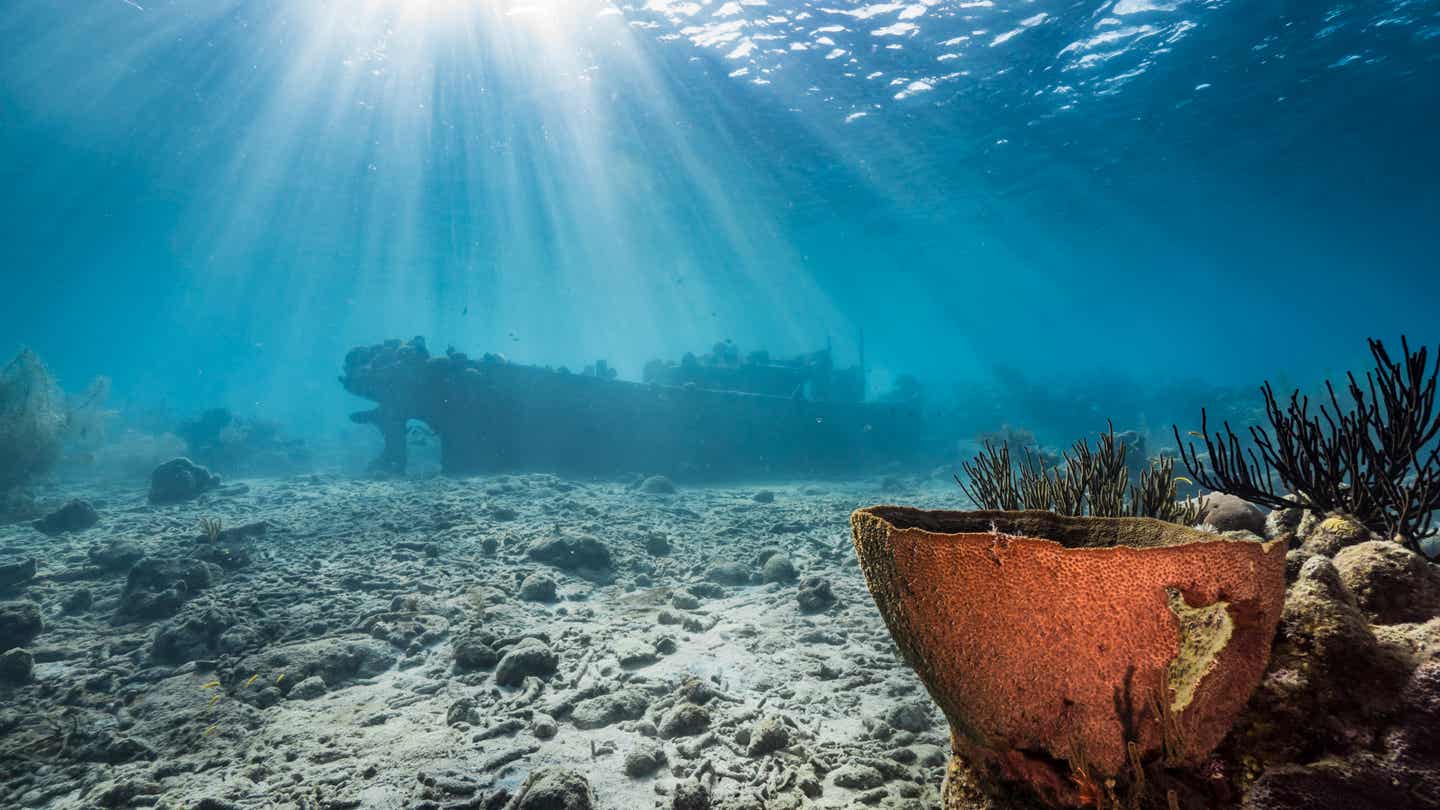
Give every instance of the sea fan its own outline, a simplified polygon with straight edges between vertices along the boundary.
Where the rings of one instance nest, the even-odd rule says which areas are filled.
[[[1440,508],[1440,409],[1437,404],[1437,384],[1440,380],[1440,356],[1431,364],[1427,346],[1412,351],[1406,337],[1401,337],[1402,358],[1394,361],[1380,340],[1368,340],[1374,366],[1361,377],[1351,373],[1339,390],[1327,380],[1326,397],[1314,404],[1297,390],[1284,401],[1267,380],[1260,388],[1269,425],[1250,426],[1248,444],[1225,422],[1220,431],[1211,431],[1205,409],[1201,411],[1201,430],[1192,434],[1204,442],[1204,451],[1181,439],[1178,426],[1173,428],[1184,464],[1197,484],[1274,509],[1292,508],[1351,514],[1367,528],[1424,555],[1426,550],[1421,541],[1436,534],[1435,517]]]
[[[0,372],[0,492],[16,488],[49,470],[60,458],[62,437],[67,421],[63,395],[44,365],[32,351],[24,349]]]

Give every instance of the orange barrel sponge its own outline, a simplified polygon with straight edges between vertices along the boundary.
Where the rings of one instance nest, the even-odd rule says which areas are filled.
[[[894,639],[950,723],[953,753],[970,771],[1029,786],[1046,803],[1062,806],[1096,804],[1118,784],[1143,784],[1146,765],[1187,766],[1201,763],[1222,740],[1265,671],[1285,592],[1285,544],[1228,538],[1148,518],[1065,517],[1044,511],[929,511],[879,505],[852,513],[855,548],[869,587]],[[946,782],[947,806],[955,789],[952,778]]]

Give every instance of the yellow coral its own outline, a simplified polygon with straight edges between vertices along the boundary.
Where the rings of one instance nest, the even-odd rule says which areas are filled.
[[[1342,515],[1333,515],[1324,519],[1318,527],[1320,531],[1342,539],[1360,539],[1368,535],[1368,530],[1353,519]]]

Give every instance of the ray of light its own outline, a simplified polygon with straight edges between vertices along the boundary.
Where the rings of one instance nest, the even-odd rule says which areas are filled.
[[[534,359],[591,359],[579,351],[636,357],[665,352],[678,343],[700,348],[721,335],[709,315],[725,308],[729,323],[769,320],[779,326],[761,335],[799,348],[841,323],[828,301],[759,211],[745,210],[736,191],[765,178],[738,178],[702,152],[724,134],[690,127],[670,88],[653,73],[629,25],[597,3],[585,14],[574,4],[398,4],[373,2],[317,7],[305,17],[275,16],[259,40],[288,40],[289,50],[267,68],[275,77],[222,171],[223,200],[198,223],[216,274],[233,273],[237,284],[272,284],[243,259],[273,239],[282,242],[264,253],[285,258],[284,240],[311,242],[284,227],[295,222],[325,222],[328,208],[350,206],[361,229],[350,270],[343,264],[329,272],[352,275],[356,301],[388,302],[380,313],[362,303],[352,320],[400,331],[419,320],[429,326],[461,306],[437,293],[484,289],[482,345],[516,332],[526,340],[514,353]],[[292,274],[298,295],[317,296],[326,285],[322,269],[298,266]],[[464,252],[486,257],[480,266],[456,263],[442,242],[460,235]],[[316,177],[361,177],[349,187],[314,181]],[[672,202],[678,189],[690,203],[678,209]]]

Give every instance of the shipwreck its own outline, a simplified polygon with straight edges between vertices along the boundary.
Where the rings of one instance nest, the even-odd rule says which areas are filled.
[[[623,381],[602,361],[577,372],[518,364],[491,353],[475,359],[454,350],[432,356],[421,337],[354,349],[348,353],[340,381],[347,391],[377,403],[375,408],[351,415],[353,421],[377,426],[385,442],[375,468],[402,473],[407,465],[407,432],[417,420],[439,437],[442,470],[456,474],[509,471],[534,471],[594,475],[635,473],[664,474],[680,480],[730,480],[789,475],[825,475],[870,470],[889,462],[913,462],[925,454],[922,416],[915,402],[865,402],[862,367],[835,368],[829,349],[778,362],[762,352],[742,357],[726,342],[703,358],[688,354],[679,362],[652,361],[642,382]]]

